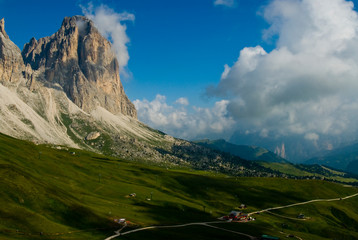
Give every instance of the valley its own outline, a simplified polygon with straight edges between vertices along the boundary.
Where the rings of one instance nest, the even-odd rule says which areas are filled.
[[[237,177],[211,171],[200,171],[180,166],[162,167],[157,164],[101,155],[77,149],[47,145],[37,145],[2,135],[0,139],[1,189],[1,201],[2,207],[0,221],[0,238],[11,239],[104,239],[112,235],[120,227],[113,219],[125,218],[128,223],[125,231],[147,226],[173,225],[197,222],[217,222],[217,218],[237,208],[244,202],[247,206],[246,212],[253,212],[315,199],[339,198],[358,193],[356,188],[319,180],[298,180],[268,177],[264,178],[248,177]],[[257,237],[263,234],[279,236],[281,231],[296,235],[304,239],[331,239],[338,236],[345,236],[345,239],[355,239],[358,213],[355,207],[358,198],[351,198],[341,201],[319,202],[282,209],[277,209],[274,213],[297,219],[298,214],[303,213],[311,219],[305,221],[291,220],[264,212],[255,216],[257,221],[245,223],[215,223],[213,226],[243,233]],[[151,239],[171,238],[176,239],[220,239],[233,236],[231,232],[194,225],[176,229],[156,229],[128,234],[125,239],[139,239],[145,237]]]

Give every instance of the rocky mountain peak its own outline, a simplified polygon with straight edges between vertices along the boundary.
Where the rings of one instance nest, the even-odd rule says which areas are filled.
[[[24,62],[30,64],[32,68],[38,72],[38,80],[43,82],[49,85],[54,84],[59,84],[63,89],[66,94],[74,103],[87,112],[92,112],[98,105],[115,114],[119,113],[136,118],[137,114],[135,108],[126,95],[120,80],[118,62],[109,41],[102,36],[92,21],[85,17],[81,16],[72,16],[64,19],[60,28],[56,33],[49,37],[42,38],[38,40],[32,39],[25,46],[22,52]]]
[[[6,85],[10,83],[16,82],[20,79],[25,68],[21,54],[20,50],[10,39],[5,30],[5,22],[3,18],[0,21],[0,82]]]
[[[5,30],[5,21],[3,17],[0,21],[0,31],[4,36],[6,39],[9,39],[9,36],[7,34]]]

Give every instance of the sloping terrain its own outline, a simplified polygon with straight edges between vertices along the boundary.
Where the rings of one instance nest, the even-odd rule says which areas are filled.
[[[358,180],[357,175],[329,168],[329,167],[316,164],[309,165],[301,164],[294,164],[263,148],[254,146],[238,145],[229,143],[224,140],[206,140],[195,141],[199,145],[219,151],[226,152],[249,160],[275,172],[280,174],[281,177],[298,178],[323,179],[333,181],[344,182],[352,184],[358,184]]]
[[[205,140],[194,141],[198,144],[210,148],[229,153],[233,155],[238,156],[244,159],[251,160],[255,160],[269,162],[288,163],[290,162],[272,152],[268,150],[261,147],[256,146],[238,145],[230,143],[222,139],[218,140],[213,140],[203,139]]]
[[[259,178],[231,177],[213,172],[198,171],[188,168],[170,166],[164,167],[137,161],[113,158],[81,150],[57,146],[39,145],[0,135],[0,168],[2,180],[0,184],[1,191],[0,238],[5,239],[102,239],[113,234],[119,227],[112,219],[125,218],[130,222],[129,230],[138,226],[163,225],[192,222],[215,221],[217,217],[224,215],[244,203],[248,205],[248,212],[320,198],[334,198],[351,195],[358,191],[354,188],[317,180],[296,180],[277,178]],[[305,239],[330,239],[344,236],[344,239],[357,239],[356,227],[358,222],[357,197],[339,202],[319,203],[282,210],[278,213],[295,218],[301,211],[312,219],[305,221],[288,220],[266,213],[255,216],[258,220],[248,223],[221,224],[221,227],[258,236],[262,234],[280,235],[281,225],[285,223],[285,232],[293,233]],[[217,239],[236,236],[222,231],[198,227],[145,232],[126,236],[126,239],[141,239],[144,235],[148,239],[171,238],[176,239],[180,236],[186,239],[194,239],[198,236],[205,236]],[[130,193],[135,193],[136,197],[130,197]]]

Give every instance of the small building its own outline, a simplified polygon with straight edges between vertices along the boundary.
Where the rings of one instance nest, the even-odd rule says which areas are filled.
[[[239,208],[242,209],[246,209],[248,207],[244,204],[241,204]]]
[[[243,213],[237,218],[240,220],[244,220],[248,219],[249,216],[247,215],[249,214]]]

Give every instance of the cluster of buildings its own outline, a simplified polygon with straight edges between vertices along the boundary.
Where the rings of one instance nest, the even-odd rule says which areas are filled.
[[[252,217],[251,217],[246,213],[244,213],[240,211],[232,211],[226,216],[224,216],[218,219],[223,220],[237,222],[243,222],[252,221],[256,219]]]

